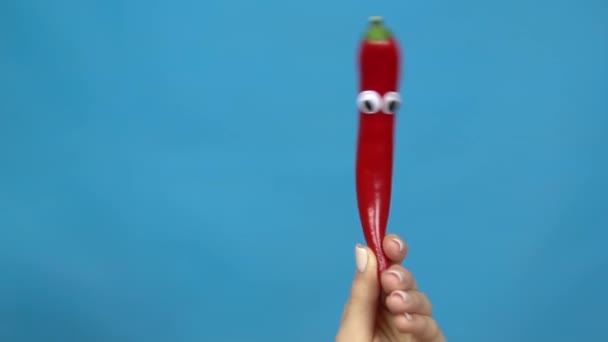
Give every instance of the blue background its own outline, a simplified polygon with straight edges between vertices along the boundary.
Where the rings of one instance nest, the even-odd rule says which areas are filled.
[[[607,300],[608,181],[608,3],[604,0],[419,1],[135,0],[74,1],[62,0],[4,0],[0,10],[0,341],[164,341],[181,342],[332,341],[353,272],[353,246],[362,239],[355,203],[353,165],[357,120],[354,103],[356,92],[355,49],[370,15],[381,14],[406,48],[404,103],[398,124],[393,208],[389,229],[407,238],[412,251],[407,263],[435,304],[436,316],[451,341],[600,341],[608,335],[603,327]]]

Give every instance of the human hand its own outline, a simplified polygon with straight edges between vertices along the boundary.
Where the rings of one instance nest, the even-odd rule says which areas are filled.
[[[377,262],[374,253],[368,247],[357,246],[355,251],[357,271],[352,285],[350,297],[345,307],[340,327],[335,342],[445,342],[446,340],[437,323],[431,316],[432,306],[427,296],[419,291],[412,274],[401,265],[407,253],[408,248],[404,241],[395,235],[387,235],[383,242],[383,249],[393,264],[382,273],[379,282],[377,274]]]

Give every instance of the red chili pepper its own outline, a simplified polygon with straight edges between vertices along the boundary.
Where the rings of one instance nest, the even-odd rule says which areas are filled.
[[[382,272],[390,266],[390,262],[383,250],[382,245],[389,215],[391,196],[395,115],[401,101],[398,91],[400,68],[400,48],[390,32],[384,27],[382,17],[371,17],[369,28],[365,34],[359,50],[360,90],[357,100],[359,111],[359,128],[356,161],[356,187],[359,213],[365,238],[368,245],[375,253],[378,261],[378,273]]]

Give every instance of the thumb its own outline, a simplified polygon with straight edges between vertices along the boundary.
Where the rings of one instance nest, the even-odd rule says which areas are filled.
[[[371,341],[374,333],[376,315],[379,297],[379,284],[377,272],[377,262],[374,254],[371,249],[360,245],[356,245],[355,252],[356,267],[357,271],[351,288],[351,292],[344,313],[342,322],[338,336],[337,341],[347,341],[351,342],[364,341]]]

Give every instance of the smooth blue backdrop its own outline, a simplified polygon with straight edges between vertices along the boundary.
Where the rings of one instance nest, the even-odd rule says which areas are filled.
[[[0,340],[10,342],[67,342],[110,341],[183,342],[332,341],[353,272],[353,246],[363,240],[355,210],[353,163],[356,130],[354,52],[369,15],[381,14],[405,46],[407,68],[403,85],[404,107],[399,117],[393,209],[389,229],[406,237],[412,249],[407,263],[434,301],[436,315],[451,341],[483,342],[606,341],[608,211],[608,3],[604,0],[419,1],[139,0],[5,0],[0,5]]]

